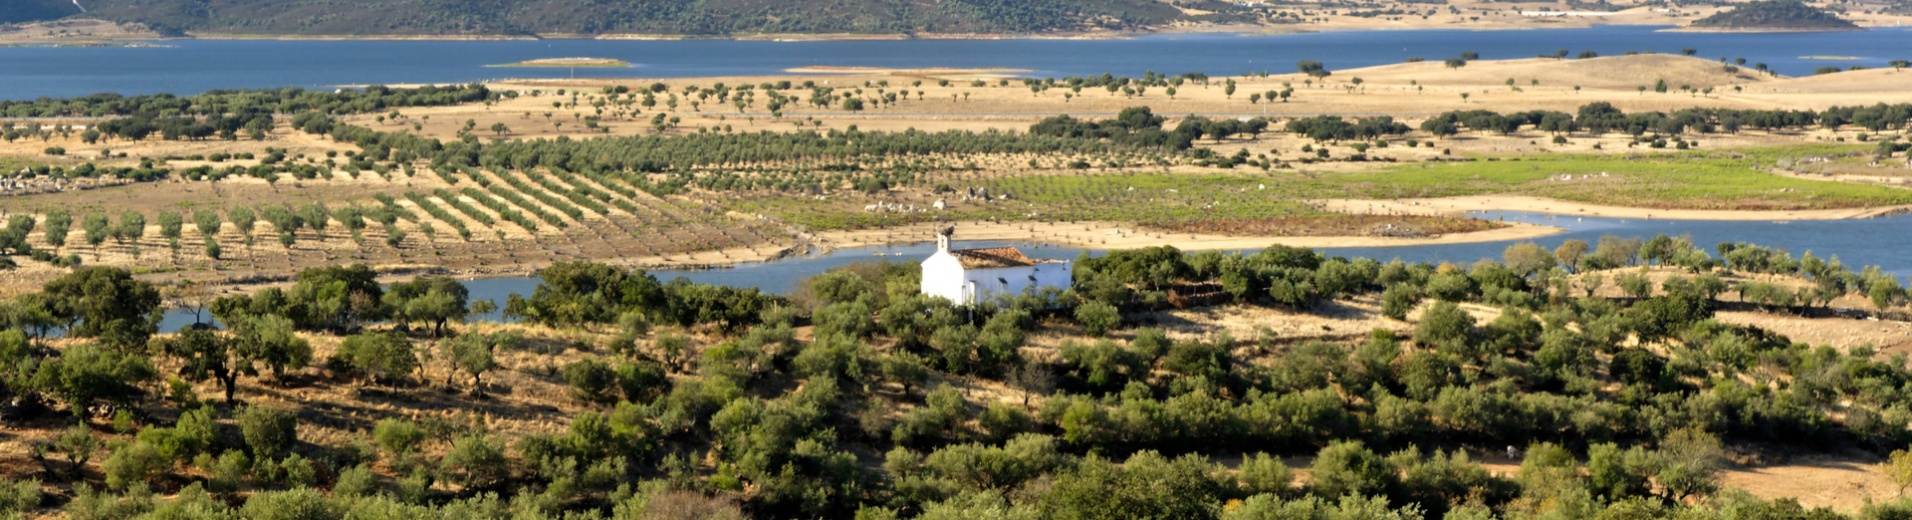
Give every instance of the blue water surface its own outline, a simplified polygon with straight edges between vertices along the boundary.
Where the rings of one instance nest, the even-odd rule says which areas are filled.
[[[1297,60],[1317,60],[1332,70],[1403,62],[1409,56],[1437,60],[1473,50],[1486,59],[1525,58],[1564,49],[1575,54],[1588,49],[1609,56],[1631,51],[1673,53],[1691,47],[1703,58],[1746,58],[1748,64],[1764,63],[1786,75],[1804,75],[1821,66],[1885,66],[1889,60],[1912,58],[1912,29],[1886,28],[1860,32],[1760,34],[1663,32],[1664,27],[1607,26],[1594,28],[1498,31],[1436,30],[1328,32],[1276,35],[1172,34],[1110,40],[1011,39],[1001,40],[882,40],[789,42],[712,40],[338,41],[170,40],[158,48],[0,48],[0,99],[76,96],[99,92],[191,94],[215,89],[296,87],[329,88],[340,85],[465,82],[505,78],[625,77],[690,77],[780,74],[789,68],[820,65],[908,68],[945,67],[999,67],[1029,69],[1036,76],[1202,72],[1214,76],[1293,71]],[[489,68],[485,65],[555,57],[615,58],[637,64],[627,69]],[[1805,56],[1853,56],[1853,61],[1813,60]]]

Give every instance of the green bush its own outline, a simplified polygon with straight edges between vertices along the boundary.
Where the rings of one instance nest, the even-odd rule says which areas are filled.
[[[1388,286],[1382,293],[1383,314],[1389,318],[1401,321],[1405,321],[1409,312],[1420,303],[1420,291],[1411,285],[1402,283]]]
[[[379,493],[381,487],[378,475],[367,465],[362,464],[357,466],[343,470],[339,472],[332,489],[332,495],[337,498],[346,499],[371,496]]]
[[[571,389],[573,396],[580,400],[591,401],[610,401],[616,398],[610,393],[615,387],[617,380],[617,373],[608,363],[596,358],[587,358],[566,365],[562,370],[562,378]]]
[[[340,346],[338,356],[352,366],[372,376],[375,381],[397,382],[418,368],[418,361],[411,342],[402,335],[395,333],[365,333],[347,337]]]
[[[317,491],[309,488],[299,488],[286,491],[263,492],[252,495],[246,502],[241,510],[243,517],[252,520],[335,520],[344,518],[346,512],[342,506],[333,502]]]
[[[16,514],[28,512],[38,507],[42,499],[41,482],[33,479],[24,479],[11,482],[0,483],[0,517],[11,517]]]
[[[1368,449],[1358,441],[1338,441],[1322,449],[1317,455],[1311,469],[1311,490],[1316,496],[1335,497],[1351,495],[1364,495],[1383,492],[1396,482],[1395,470],[1384,458]]]
[[[276,408],[254,405],[246,408],[241,412],[237,420],[243,439],[251,451],[254,458],[277,461],[287,454],[297,442],[297,419],[292,412]]]
[[[167,475],[174,465],[174,461],[153,444],[136,441],[116,449],[100,466],[108,487],[114,489],[126,489],[135,485],[157,483]]]
[[[1089,301],[1078,306],[1074,314],[1076,321],[1082,325],[1086,333],[1098,337],[1103,336],[1121,324],[1122,318],[1118,309],[1113,305],[1099,301]]]
[[[443,460],[443,466],[447,477],[454,482],[468,488],[484,488],[498,483],[508,475],[507,461],[504,442],[487,435],[472,434],[459,437],[453,441],[451,450],[447,452]]]
[[[426,437],[426,433],[414,423],[403,419],[388,418],[381,419],[374,424],[373,435],[374,441],[387,456],[396,459],[410,455]]]

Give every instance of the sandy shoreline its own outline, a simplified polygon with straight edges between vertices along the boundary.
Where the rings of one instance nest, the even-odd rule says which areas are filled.
[[[1274,245],[1309,248],[1392,247],[1498,242],[1534,239],[1565,232],[1557,227],[1517,223],[1490,230],[1417,238],[1361,236],[1285,237],[1171,233],[1123,223],[1086,221],[1073,223],[998,222],[922,223],[878,229],[826,231],[799,237],[793,245],[771,244],[661,256],[596,259],[602,263],[643,270],[724,269],[744,264],[779,261],[793,255],[816,254],[834,250],[917,244],[932,241],[938,228],[955,225],[957,240],[1029,242],[1095,250],[1127,249],[1171,245],[1185,251],[1262,249]],[[1432,215],[1498,210],[1621,218],[1748,221],[1833,220],[1877,217],[1912,211],[1909,206],[1820,210],[1770,211],[1706,210],[1668,210],[1606,206],[1527,196],[1474,196],[1466,197],[1383,200],[1339,199],[1312,202],[1327,210],[1354,213],[1380,213]],[[469,280],[534,276],[543,264],[533,262],[446,271],[415,265],[374,266],[381,272],[380,282],[390,283],[430,274]],[[221,292],[229,294],[291,284],[291,279],[256,279],[252,281],[216,283]],[[43,282],[48,273],[16,273],[19,282]],[[248,273],[230,273],[243,281]],[[159,282],[172,276],[154,275]]]
[[[1912,211],[1912,206],[1891,206],[1863,208],[1807,210],[1706,210],[1642,208],[1598,205],[1538,197],[1511,195],[1378,200],[1344,199],[1313,201],[1325,210],[1351,213],[1433,215],[1486,211],[1512,211],[1545,213],[1568,216],[1587,216],[1646,219],[1754,221],[1835,220],[1880,217]]]
[[[1169,233],[1115,222],[1029,223],[955,222],[957,240],[982,240],[1035,242],[1098,250],[1125,249],[1170,245],[1185,250],[1218,250],[1257,249],[1275,245],[1312,248],[1408,246],[1489,242],[1537,238],[1562,232],[1560,228],[1525,224],[1510,224],[1505,227],[1484,231],[1419,238],[1399,238],[1360,236],[1302,237],[1252,237],[1200,234]],[[818,246],[841,249],[919,243],[931,240],[937,227],[951,224],[924,223],[876,230],[834,231],[817,233]]]
[[[1411,246],[1508,241],[1537,238],[1564,232],[1558,227],[1513,223],[1492,230],[1418,238],[1399,238],[1356,236],[1304,237],[1254,237],[1169,233],[1113,222],[1079,222],[1074,224],[955,222],[958,241],[1007,241],[1048,244],[1094,250],[1127,249],[1171,245],[1186,251],[1262,249],[1273,245],[1312,248]],[[744,264],[779,261],[792,255],[817,254],[842,249],[908,245],[932,241],[937,228],[951,224],[924,223],[882,229],[820,232],[787,247],[771,244],[673,255],[624,258],[601,258],[594,261],[622,267],[647,270],[725,269]],[[381,283],[403,282],[419,276],[447,276],[462,280],[530,277],[545,266],[541,262],[490,266],[478,269],[436,270],[424,265],[375,265]],[[222,294],[236,294],[271,287],[288,287],[294,281],[288,276],[257,278],[248,281],[215,283]],[[32,285],[58,275],[51,271],[42,273],[20,273],[17,282]],[[161,282],[172,279],[169,273],[142,277]],[[263,273],[230,273],[241,280]]]
[[[1036,72],[1029,69],[1005,68],[896,68],[845,66],[807,66],[784,69],[785,74],[843,74],[856,75],[861,74],[880,75],[1004,75]]]
[[[1665,29],[1656,32],[1715,34],[1799,34],[1845,32],[1862,32],[1870,29],[1863,26],[1853,28],[1726,28],[1685,26]]]
[[[623,60],[604,58],[571,57],[567,58],[549,58],[533,59],[510,63],[486,65],[491,68],[629,68],[633,65]]]

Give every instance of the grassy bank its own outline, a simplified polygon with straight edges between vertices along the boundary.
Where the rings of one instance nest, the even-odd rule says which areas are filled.
[[[1587,203],[1668,209],[1717,209],[1722,210],[1854,208],[1912,203],[1912,191],[1890,187],[1801,179],[1773,173],[1781,161],[1842,157],[1863,147],[1808,145],[1723,151],[1700,151],[1653,153],[1627,157],[1578,155],[1546,155],[1519,157],[1488,157],[1465,163],[1423,163],[1357,173],[1322,175],[1306,191],[1324,198],[1396,198],[1510,194],[1533,195]]]

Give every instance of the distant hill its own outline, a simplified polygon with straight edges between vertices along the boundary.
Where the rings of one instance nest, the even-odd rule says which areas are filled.
[[[1736,8],[1694,21],[1690,26],[1701,28],[1765,30],[1849,31],[1861,29],[1851,22],[1796,0],[1764,0],[1741,4]]]
[[[1150,26],[1186,18],[1178,8],[1156,0],[82,0],[89,17],[144,24],[164,33],[194,32],[283,35],[494,35],[634,33],[715,36],[761,33],[853,33],[876,34],[948,33],[1033,33],[1103,28],[1122,29]],[[68,5],[66,11],[26,10],[23,15],[69,16],[73,4],[54,0],[0,0],[0,10],[12,11],[14,3]]]
[[[20,23],[54,19],[81,13],[79,8],[68,0],[0,0],[0,23]]]

